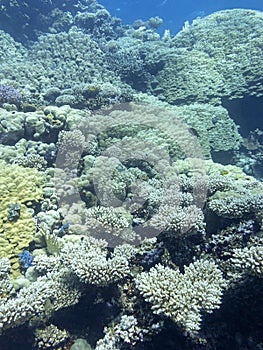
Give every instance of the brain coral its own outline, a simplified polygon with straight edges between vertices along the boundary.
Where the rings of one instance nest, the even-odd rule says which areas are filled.
[[[24,168],[17,165],[9,165],[2,161],[0,161],[0,195],[1,199],[0,206],[0,258],[6,257],[11,260],[11,271],[16,275],[19,271],[19,262],[18,254],[28,247],[29,243],[33,240],[33,236],[35,231],[35,225],[32,216],[32,208],[42,199],[42,187],[44,183],[44,178],[43,173],[31,168]]]

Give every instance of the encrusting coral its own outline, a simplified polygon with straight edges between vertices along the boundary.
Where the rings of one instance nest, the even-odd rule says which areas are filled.
[[[35,223],[32,217],[34,211],[33,208],[40,202],[43,197],[43,187],[45,180],[44,174],[32,168],[26,168],[16,165],[10,165],[2,161],[0,163],[0,194],[1,198],[0,211],[0,258],[5,257],[9,258],[11,262],[11,270],[13,274],[19,274],[19,259],[18,254],[28,247],[33,240],[35,229]]]

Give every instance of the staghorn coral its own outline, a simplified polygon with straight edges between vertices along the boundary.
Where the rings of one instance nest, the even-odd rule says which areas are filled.
[[[151,268],[149,272],[144,272],[138,275],[135,280],[136,286],[146,301],[150,303],[153,313],[158,314],[162,314],[171,318],[179,325],[191,334],[195,334],[200,329],[201,321],[201,311],[211,313],[213,309],[219,308],[223,289],[226,285],[221,272],[213,262],[199,260],[192,263],[184,268],[184,274],[180,273],[179,269],[175,270],[159,264]]]

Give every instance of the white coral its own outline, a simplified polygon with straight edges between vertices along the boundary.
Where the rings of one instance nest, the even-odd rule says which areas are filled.
[[[137,287],[145,300],[152,304],[152,309],[155,314],[162,314],[172,318],[177,323],[191,333],[195,333],[199,330],[201,321],[201,311],[212,312],[212,310],[219,307],[223,287],[226,285],[221,272],[213,262],[205,261],[196,261],[185,268],[185,274],[180,273],[179,269],[175,270],[159,264],[152,268],[148,272],[144,272],[137,276],[135,282]]]

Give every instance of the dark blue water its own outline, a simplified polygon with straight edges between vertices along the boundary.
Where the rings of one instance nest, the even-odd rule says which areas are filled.
[[[185,21],[189,21],[190,22],[197,17],[203,17],[213,12],[225,9],[239,8],[243,8],[259,10],[263,10],[263,0],[183,0],[185,1],[177,0],[101,0],[100,3],[104,5],[111,14],[122,19],[124,23],[132,23],[138,19],[146,20],[154,16],[158,16],[165,20],[160,30],[170,29],[171,33],[175,34],[181,29]]]

